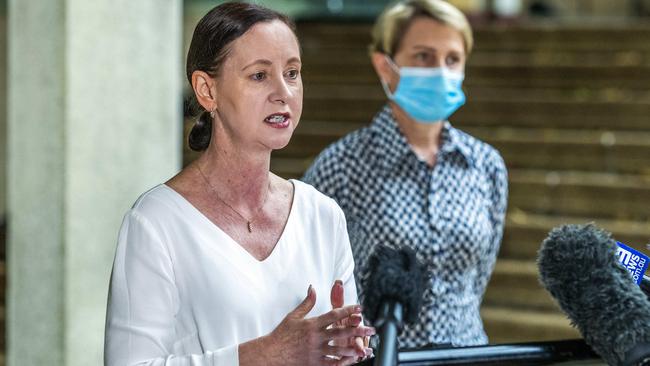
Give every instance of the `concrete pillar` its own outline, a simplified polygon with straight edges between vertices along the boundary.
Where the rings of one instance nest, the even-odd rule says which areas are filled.
[[[6,78],[7,62],[7,23],[6,0],[0,0],[0,89],[0,221],[4,221],[6,210],[6,151],[7,149],[6,140],[7,110],[6,106],[7,98]]]
[[[8,366],[37,365],[102,365],[105,310],[109,278],[118,229],[123,215],[140,193],[172,176],[181,165],[181,91],[182,73],[181,36],[182,0],[9,0],[8,81],[8,321]]]

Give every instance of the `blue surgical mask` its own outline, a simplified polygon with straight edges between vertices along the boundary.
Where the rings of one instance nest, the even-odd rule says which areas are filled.
[[[452,71],[446,68],[404,67],[398,68],[392,60],[387,57],[389,64],[401,76],[395,92],[391,93],[386,83],[382,80],[381,82],[388,98],[398,105],[411,117],[418,122],[428,124],[446,120],[459,108],[465,103],[465,96],[461,88],[464,77],[463,73]]]

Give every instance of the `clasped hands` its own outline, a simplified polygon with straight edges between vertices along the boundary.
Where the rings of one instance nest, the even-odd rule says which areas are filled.
[[[287,365],[311,365],[348,366],[372,355],[372,349],[368,347],[369,336],[376,334],[374,328],[363,325],[360,305],[344,306],[344,289],[341,281],[337,280],[331,290],[330,298],[333,309],[325,314],[311,318],[305,318],[316,303],[316,291],[310,286],[306,297],[301,304],[286,316],[283,320],[267,337],[266,341],[271,343],[267,349],[267,364],[272,365],[278,364]]]

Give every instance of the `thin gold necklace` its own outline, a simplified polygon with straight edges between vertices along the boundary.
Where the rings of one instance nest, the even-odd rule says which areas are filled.
[[[228,207],[245,221],[247,225],[247,229],[249,233],[252,233],[254,220],[255,220],[259,213],[265,205],[268,198],[270,192],[268,190],[263,202],[260,207],[256,210],[254,215],[249,219],[243,215],[237,210],[223,199],[221,198],[214,187],[209,181],[206,176],[203,172],[198,163],[197,162],[196,166],[200,174],[212,191],[215,197],[224,204]]]

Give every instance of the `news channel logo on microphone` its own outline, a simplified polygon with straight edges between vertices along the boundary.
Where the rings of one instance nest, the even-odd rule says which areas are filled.
[[[649,264],[649,257],[638,251],[622,243],[617,241],[618,248],[616,254],[620,262],[630,273],[637,284],[640,285],[642,281]]]

